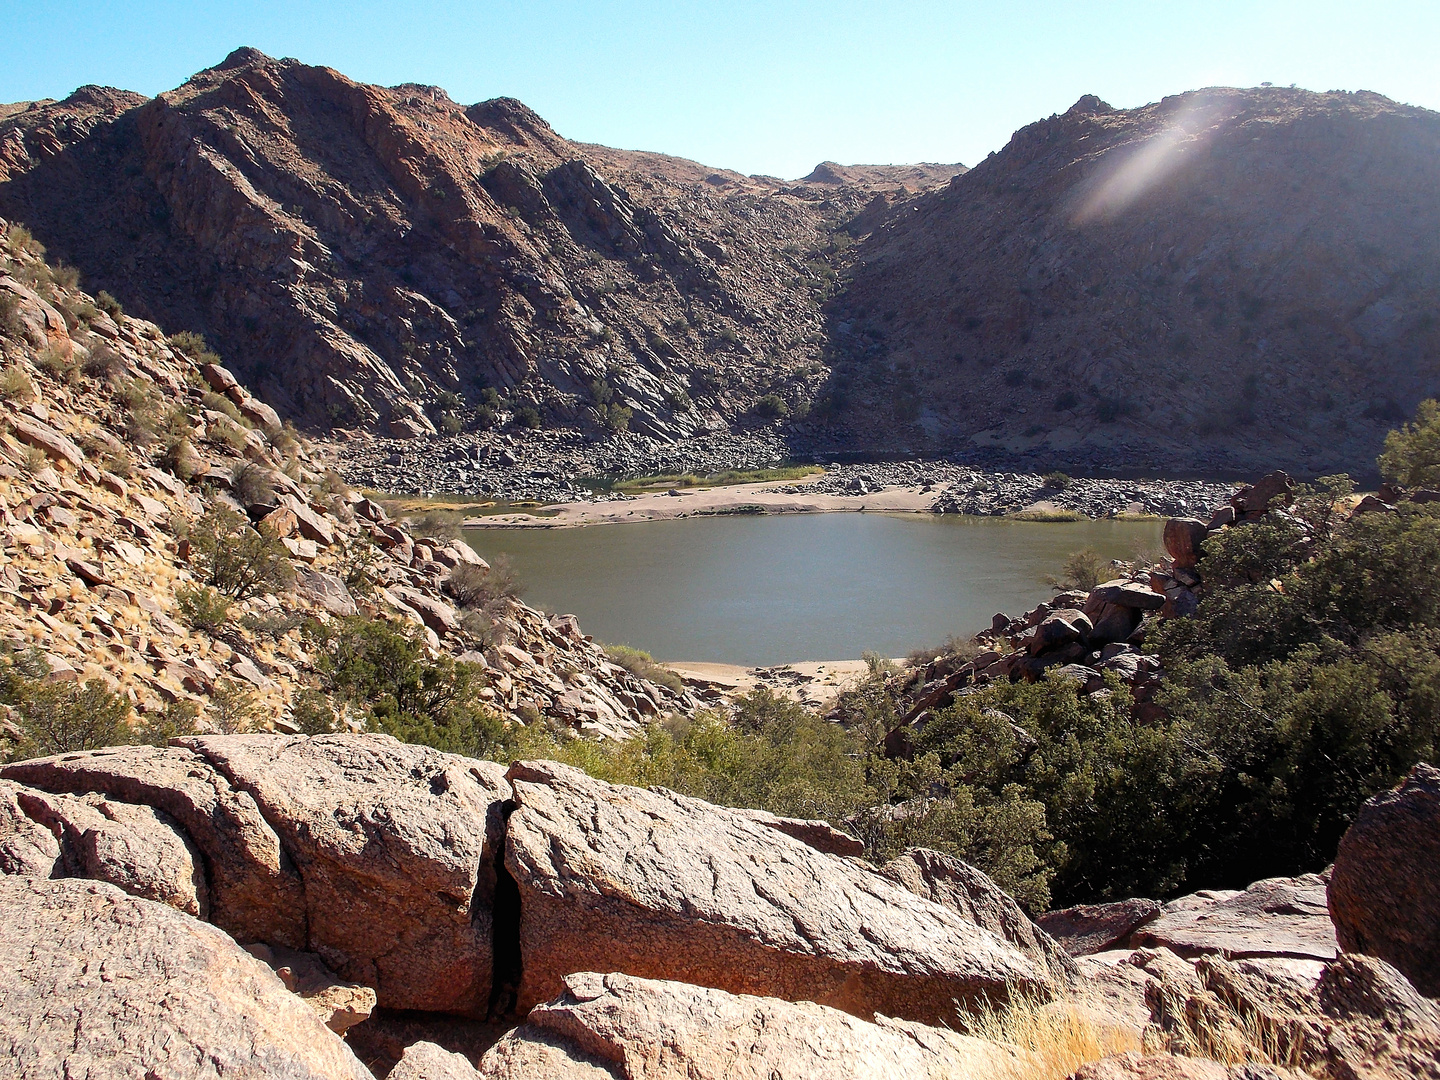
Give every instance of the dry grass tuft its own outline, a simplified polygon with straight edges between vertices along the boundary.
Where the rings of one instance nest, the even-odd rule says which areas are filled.
[[[1016,1047],[1021,1053],[997,1080],[1063,1080],[1085,1064],[1110,1056],[1142,1048],[1137,1033],[1105,1024],[1103,1010],[1092,1006],[1082,997],[1066,998],[1047,1003],[1014,989],[1007,1005],[997,1009],[988,1009],[966,1021],[966,1033],[981,1039]]]

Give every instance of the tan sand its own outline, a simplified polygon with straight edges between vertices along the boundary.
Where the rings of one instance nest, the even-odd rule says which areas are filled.
[[[748,668],[737,665],[702,662],[666,662],[662,665],[680,675],[687,685],[713,700],[745,694],[763,685],[781,695],[813,708],[828,706],[841,693],[861,681],[868,673],[867,662],[852,660],[802,662],[766,668]]]
[[[943,487],[924,492],[918,487],[897,487],[866,495],[837,495],[788,490],[772,481],[698,489],[677,489],[678,495],[661,492],[619,501],[568,503],[546,508],[553,516],[535,516],[524,512],[467,519],[464,527],[529,527],[550,528],[660,520],[711,515],[746,506],[762,506],[766,513],[805,513],[851,511],[927,512]]]

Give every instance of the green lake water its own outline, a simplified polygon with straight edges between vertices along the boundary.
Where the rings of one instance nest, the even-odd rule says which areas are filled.
[[[526,602],[553,611],[577,614],[585,631],[600,640],[645,649],[658,659],[720,662],[757,666],[808,660],[857,658],[867,649],[890,657],[988,627],[997,610],[1017,616],[1051,594],[1043,578],[1058,571],[1067,554],[1088,547],[1106,558],[1132,558],[1137,544],[1159,549],[1161,522],[1093,521],[1046,523],[952,516],[847,512],[687,519],[560,529],[467,529],[465,538],[486,559],[505,551],[527,587]]]

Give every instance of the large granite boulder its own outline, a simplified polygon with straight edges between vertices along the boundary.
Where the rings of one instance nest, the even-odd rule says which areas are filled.
[[[49,793],[100,794],[117,801],[163,810],[202,854],[206,866],[211,920],[242,943],[260,941],[295,948],[306,948],[306,903],[302,882],[280,840],[249,792],[238,790],[200,755],[184,747],[127,746],[20,762],[0,769],[0,777]]]
[[[980,870],[953,856],[923,848],[911,848],[882,867],[882,873],[915,894],[946,907],[1007,941],[1048,970],[1057,981],[1068,981],[1079,973],[1079,968],[1063,948],[1027,916],[1016,901]]]
[[[249,955],[222,931],[164,905],[131,897],[109,884],[75,879],[49,880],[0,876],[0,906],[6,922],[0,937],[0,1058],[8,1062],[4,1074],[26,1080],[58,1080],[77,1077],[165,1078],[171,1080],[222,1076],[236,1080],[371,1080],[370,1074],[336,1035],[262,963]]]
[[[1366,802],[1340,843],[1328,890],[1328,902],[1340,945],[1347,951],[1379,956],[1406,974],[1423,994],[1440,997],[1440,771],[1428,764],[1417,765],[1398,788],[1378,794]]]
[[[558,999],[533,1009],[525,1024],[500,1040],[483,1058],[479,1072],[489,1080],[519,1080],[542,1076],[554,1080],[730,1080],[736,1078],[804,1077],[808,1080],[961,1080],[1025,1074],[1026,1061],[1015,1050],[949,1031],[878,1016],[873,1023],[814,1003],[744,995],[672,981],[653,981],[620,974],[570,974]],[[414,1076],[462,1076],[437,1072]]]
[[[639,977],[675,979],[729,991],[817,1001],[867,1018],[875,1012],[936,1023],[954,1018],[954,1010],[1005,999],[1012,989],[1047,996],[1052,982],[1043,967],[994,934],[951,910],[915,895],[855,860],[821,852],[749,817],[659,788],[648,790],[604,784],[573,768],[548,762],[521,762],[509,770],[515,805],[508,824],[504,864],[518,891],[523,975],[517,990],[521,1012],[564,991],[564,976],[578,970],[622,971]]]
[[[60,857],[60,847],[57,838],[47,829],[31,818],[20,805],[19,796],[27,790],[13,783],[0,780],[0,874],[29,876],[45,878],[51,877],[56,863]]]
[[[303,880],[307,947],[345,978],[374,988],[383,1007],[483,1015],[489,1005],[495,864],[503,825],[500,806],[510,793],[502,766],[448,754],[381,735],[281,736],[201,736],[180,741],[254,801],[278,835]]]
[[[1263,957],[1288,957],[1323,961],[1333,959],[1339,952],[1334,929],[1326,905],[1326,882],[1316,874],[1295,877],[1259,880],[1242,892],[1224,891],[1195,893],[1166,904],[1159,915],[1131,934],[1131,944],[1140,947],[1163,947],[1189,958],[1213,953],[1230,958]]]

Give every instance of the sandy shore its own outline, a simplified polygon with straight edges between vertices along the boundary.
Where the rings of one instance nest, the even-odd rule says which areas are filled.
[[[852,511],[928,512],[941,489],[923,490],[919,487],[893,487],[866,495],[840,495],[788,490],[772,481],[698,489],[676,489],[677,494],[661,492],[619,501],[567,503],[548,508],[547,517],[520,512],[464,520],[465,528],[532,527],[551,528],[661,520],[742,512],[741,507],[761,507],[765,513],[806,513]]]
[[[748,668],[737,665],[702,662],[666,662],[662,665],[681,676],[688,686],[713,700],[744,694],[763,686],[812,708],[825,707],[842,692],[862,680],[868,672],[868,664],[862,660],[800,662],[772,667]]]

